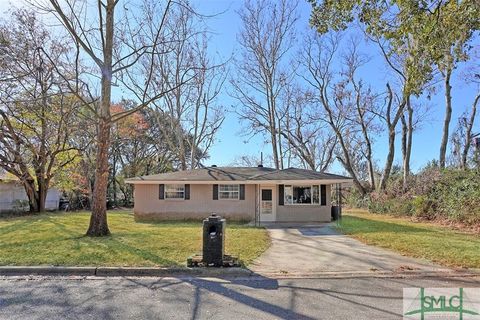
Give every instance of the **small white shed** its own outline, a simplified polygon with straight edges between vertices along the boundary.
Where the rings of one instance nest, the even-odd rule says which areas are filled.
[[[4,180],[0,179],[0,213],[16,211],[29,211],[28,198],[24,188],[20,182],[13,180]],[[45,209],[49,211],[57,210],[59,206],[60,194],[59,190],[52,188],[47,191],[46,204]]]

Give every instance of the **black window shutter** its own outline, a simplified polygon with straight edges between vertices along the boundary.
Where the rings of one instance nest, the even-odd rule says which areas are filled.
[[[218,184],[214,184],[213,187],[213,200],[218,200]]]
[[[185,200],[189,200],[190,198],[190,184],[185,184],[184,194],[184,198]]]
[[[165,188],[164,184],[160,184],[159,187],[159,199],[162,200],[164,199],[164,186]]]
[[[279,193],[278,198],[279,196],[278,200],[278,204],[283,206],[284,204],[284,185],[282,184],[278,186],[278,192],[279,190],[278,195]]]
[[[240,184],[239,187],[239,199],[241,200],[245,200],[245,184]]]
[[[321,185],[321,205],[324,206],[326,205],[326,185]]]

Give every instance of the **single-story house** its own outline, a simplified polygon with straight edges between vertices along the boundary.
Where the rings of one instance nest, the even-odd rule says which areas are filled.
[[[213,166],[192,170],[180,171],[139,177],[127,179],[126,182],[134,185],[134,213],[136,218],[165,220],[172,219],[203,219],[212,213],[216,213],[228,219],[261,222],[320,222],[331,221],[332,206],[331,201],[331,189],[338,191],[342,183],[350,183],[352,179],[344,176],[295,168],[291,168],[280,170],[261,166],[255,167],[219,167]]]

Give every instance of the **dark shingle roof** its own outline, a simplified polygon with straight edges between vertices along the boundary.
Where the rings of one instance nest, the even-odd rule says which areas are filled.
[[[165,173],[145,176],[127,179],[127,182],[154,181],[260,181],[283,180],[343,180],[352,178],[339,175],[318,172],[310,170],[294,168],[290,168],[282,170],[264,167],[207,167],[198,169]]]
[[[127,180],[134,181],[142,180],[147,181],[155,180],[164,181],[244,181],[255,175],[267,173],[275,170],[275,169],[263,167],[208,167],[191,170],[170,172],[159,174],[139,177]]]
[[[276,170],[263,174],[252,177],[251,180],[322,180],[326,179],[330,180],[345,179],[351,179],[351,178],[339,175],[327,173],[304,169],[294,168],[288,168],[281,170]]]

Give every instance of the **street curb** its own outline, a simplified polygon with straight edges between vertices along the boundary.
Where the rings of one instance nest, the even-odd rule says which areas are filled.
[[[0,266],[0,275],[61,275],[84,276],[94,276],[96,272],[96,267],[73,267],[51,266]]]
[[[142,267],[136,268],[127,267],[123,268],[111,267],[98,267],[96,269],[95,276],[137,276],[155,277],[178,276],[209,276],[213,277],[218,276],[248,276],[252,274],[251,270],[239,268],[166,268],[146,268]]]
[[[138,267],[74,267],[52,266],[0,266],[0,276],[17,276],[28,275],[51,276],[97,276],[101,277],[118,276],[152,277],[181,276],[209,276],[213,277],[228,276],[249,276],[254,273],[247,269],[233,267],[231,268],[160,268]]]
[[[74,276],[97,277],[216,277],[220,278],[225,277],[229,277],[281,279],[301,279],[356,278],[391,278],[424,277],[480,277],[480,270],[450,271],[405,271],[401,272],[391,271],[352,271],[338,272],[330,271],[303,273],[294,273],[253,271],[248,269],[235,267],[225,268],[163,268],[141,267],[76,267],[54,266],[0,266],[0,276]]]
[[[281,279],[322,279],[345,278],[416,278],[420,277],[431,278],[431,277],[438,278],[443,277],[450,278],[461,277],[459,278],[480,277],[480,272],[476,271],[472,272],[467,272],[463,271],[459,272],[451,271],[405,271],[401,272],[389,271],[356,271],[334,272],[329,271],[323,272],[301,273],[263,272],[253,273],[256,275],[268,278]]]

